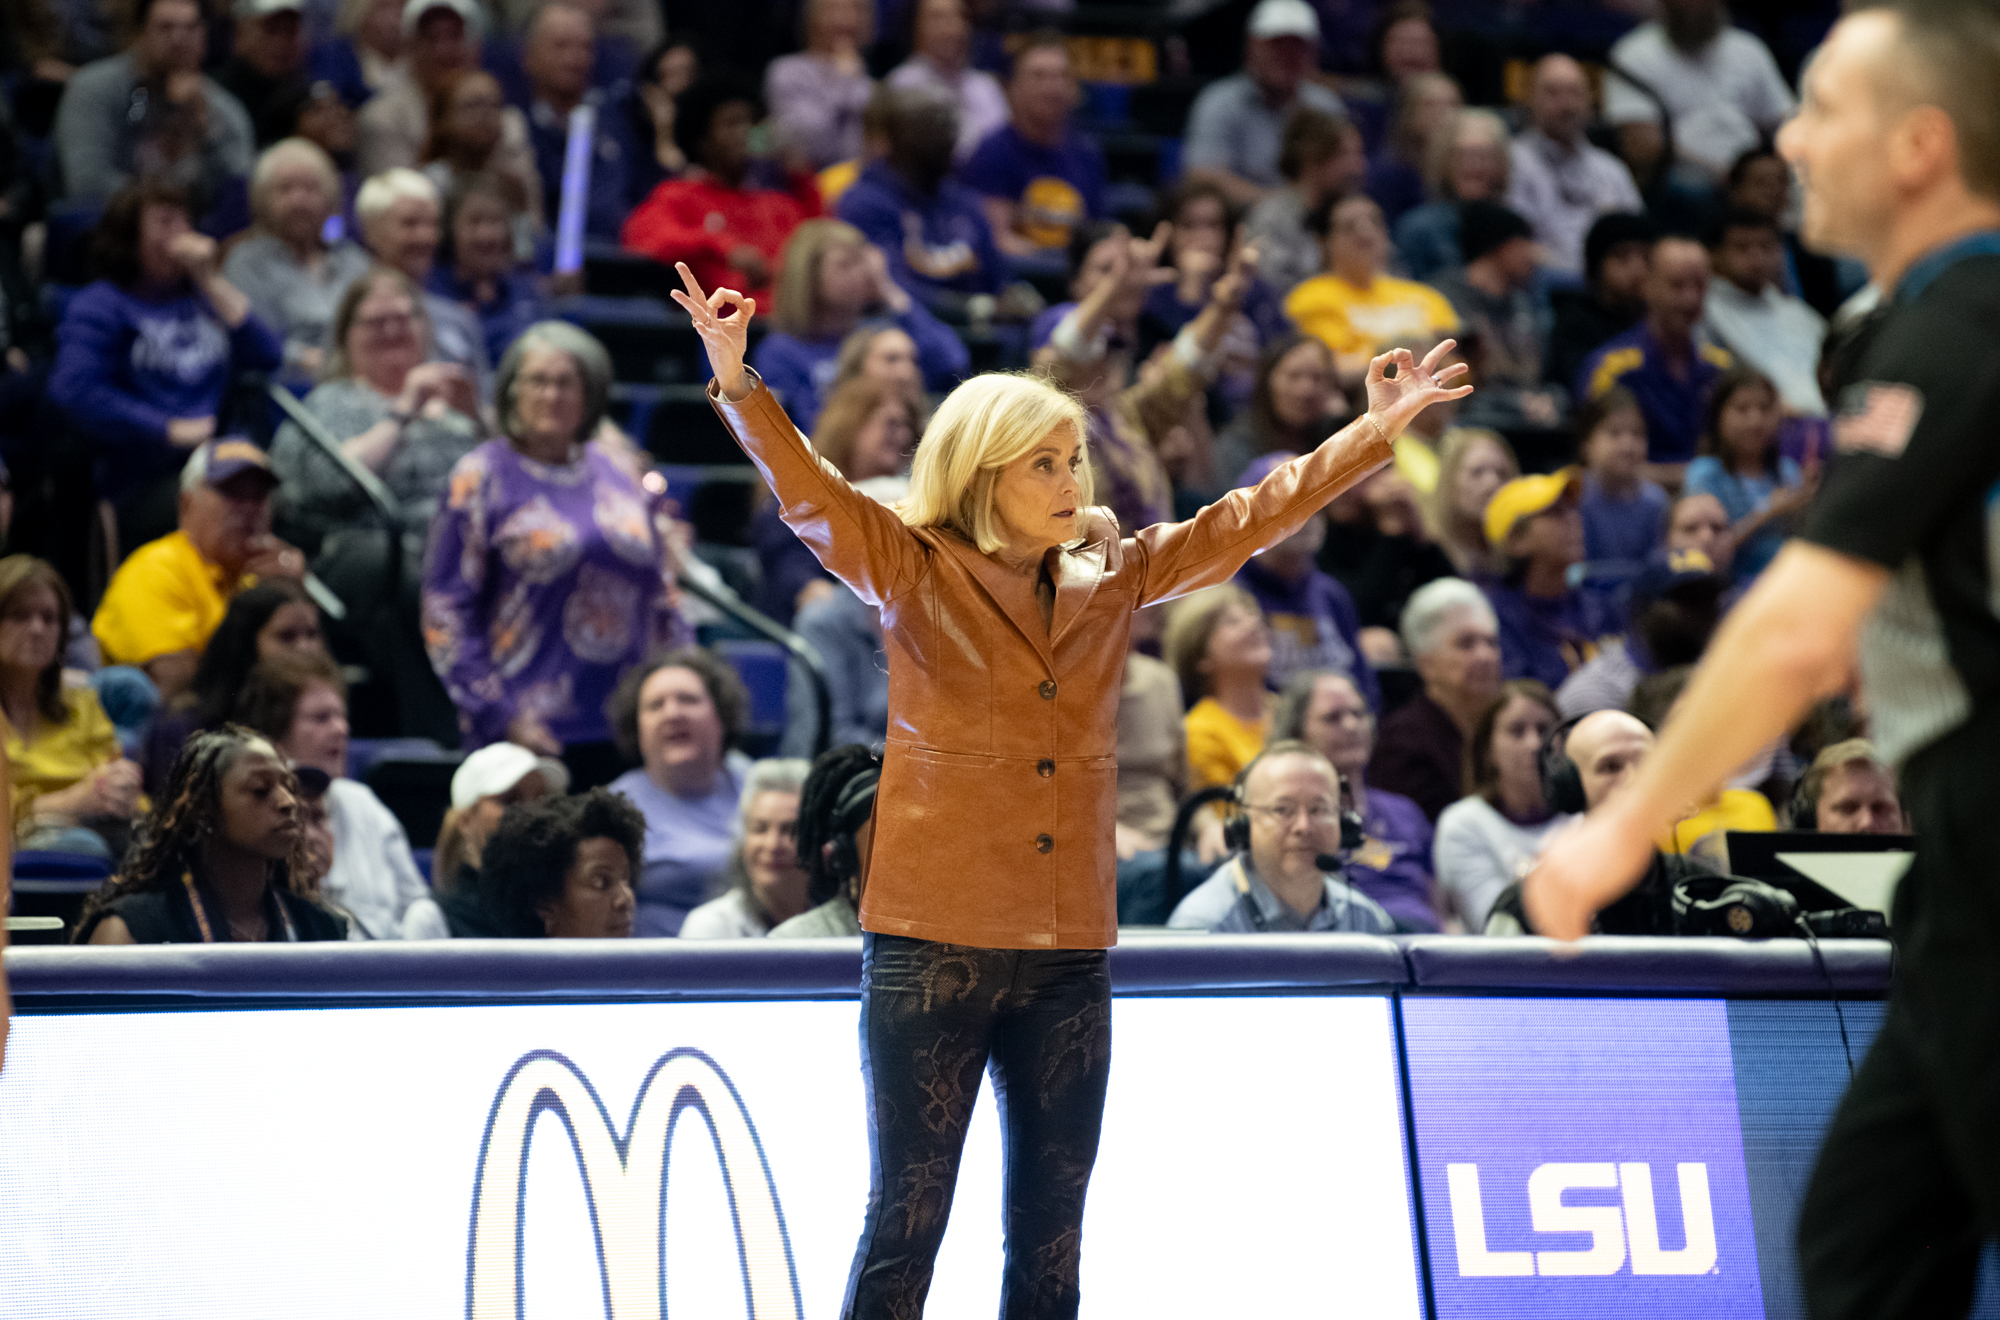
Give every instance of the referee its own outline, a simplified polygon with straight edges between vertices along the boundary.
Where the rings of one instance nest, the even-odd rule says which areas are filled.
[[[1840,354],[1833,459],[1800,539],[1790,542],[1726,621],[1662,740],[1631,785],[1548,851],[1523,895],[1536,929],[1573,938],[1642,872],[1655,837],[1804,715],[1812,702],[1846,684],[1857,653],[1878,747],[1896,767],[1921,846],[1894,904],[1902,963],[1884,1026],[1833,1121],[1800,1218],[1800,1249],[1809,1311],[1818,1320],[1964,1316],[1971,1302],[1979,1244],[2000,1230],[2000,0],[1889,0],[1851,6],[1808,68],[1801,110],[1777,141],[1804,181],[1803,233],[1812,247],[1865,259],[1884,305]]]

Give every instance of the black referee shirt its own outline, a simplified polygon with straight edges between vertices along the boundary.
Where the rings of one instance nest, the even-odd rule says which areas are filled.
[[[1802,535],[1815,544],[1879,565],[1893,574],[1888,590],[1864,629],[1860,663],[1879,753],[1895,766],[2000,700],[2000,231],[1986,231],[1955,242],[1911,267],[1888,302],[1835,354],[1834,454]]]

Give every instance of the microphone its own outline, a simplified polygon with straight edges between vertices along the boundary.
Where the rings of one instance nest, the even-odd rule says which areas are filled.
[[[1343,858],[1337,853],[1321,853],[1315,856],[1315,865],[1322,873],[1335,873],[1341,871],[1343,864]]]

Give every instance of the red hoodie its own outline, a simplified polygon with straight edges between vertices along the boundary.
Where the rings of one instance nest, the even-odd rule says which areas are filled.
[[[764,255],[774,277],[779,268],[783,247],[798,224],[821,213],[817,189],[810,176],[801,176],[791,193],[762,188],[725,186],[712,175],[704,175],[663,181],[626,219],[620,235],[623,247],[667,263],[685,261],[706,290],[728,285],[756,298],[763,312],[775,307],[771,286],[744,287],[743,275],[728,264],[728,255],[737,247],[747,243]]]

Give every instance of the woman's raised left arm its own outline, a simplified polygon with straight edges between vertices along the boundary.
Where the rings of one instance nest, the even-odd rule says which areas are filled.
[[[927,562],[922,548],[897,516],[878,501],[856,490],[832,464],[818,456],[759,378],[744,362],[748,324],[755,311],[755,300],[725,287],[705,294],[686,264],[677,265],[687,291],[674,290],[674,299],[688,311],[707,351],[714,377],[709,390],[710,401],[775,494],[784,520],[824,566],[870,604],[880,607],[922,576]]]
[[[1399,349],[1373,359],[1367,378],[1369,410],[1308,453],[1277,468],[1254,488],[1233,490],[1188,521],[1145,528],[1128,541],[1128,553],[1143,563],[1139,603],[1144,606],[1230,579],[1252,555],[1287,538],[1327,503],[1393,458],[1392,441],[1425,407],[1470,395],[1470,385],[1449,385],[1469,369],[1462,363],[1436,371],[1455,343],[1447,338],[1419,364],[1408,350]]]

